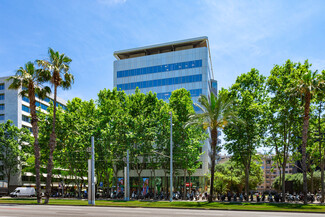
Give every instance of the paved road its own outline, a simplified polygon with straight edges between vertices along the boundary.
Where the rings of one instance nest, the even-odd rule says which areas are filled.
[[[36,216],[49,217],[68,216],[66,217],[75,216],[81,217],[92,216],[96,217],[107,216],[130,217],[138,216],[145,217],[150,217],[154,216],[159,217],[170,217],[174,216],[178,217],[182,216],[191,217],[199,216],[201,217],[208,216],[237,217],[299,217],[307,216],[316,217],[324,217],[324,214],[315,214],[293,213],[269,212],[234,211],[203,210],[175,209],[144,208],[97,207],[69,206],[53,206],[43,205],[39,206],[33,205],[0,205],[0,217],[10,217],[14,216],[19,217],[34,217]]]

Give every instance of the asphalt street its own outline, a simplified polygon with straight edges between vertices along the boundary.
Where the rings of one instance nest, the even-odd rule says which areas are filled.
[[[74,216],[78,216],[83,217],[90,216],[99,217],[103,216],[130,217],[139,216],[144,217],[148,216],[167,217],[175,216],[177,217],[182,216],[186,216],[190,217],[199,216],[201,217],[206,216],[239,217],[287,217],[298,217],[303,216],[320,217],[324,217],[324,214],[289,213],[281,212],[263,212],[241,211],[230,211],[208,210],[173,209],[145,208],[134,208],[112,207],[98,207],[76,206],[63,206],[39,205],[41,206],[33,205],[6,205],[2,204],[0,207],[0,217],[10,217],[14,216],[19,217],[33,217],[38,216],[49,217],[68,216],[66,217]]]

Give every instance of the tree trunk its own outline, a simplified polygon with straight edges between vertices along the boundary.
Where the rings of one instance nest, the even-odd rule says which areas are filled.
[[[191,173],[189,171],[189,194],[191,194]]]
[[[107,184],[107,198],[109,196],[109,192],[110,178],[110,172],[108,169],[106,174]]]
[[[315,172],[311,171],[310,175],[311,183],[311,193],[314,194],[314,186],[313,173]]]
[[[282,198],[284,202],[285,200],[285,177],[286,161],[286,156],[284,156],[282,170],[283,171],[282,174],[283,172],[281,179],[282,177]]]
[[[153,171],[154,175],[154,198],[156,198],[156,177],[155,170]]]
[[[308,135],[309,121],[310,103],[311,97],[311,93],[309,92],[307,92],[305,96],[305,102],[304,115],[303,122],[302,141],[302,160],[303,178],[303,188],[304,200],[304,204],[307,204],[307,174],[306,155],[306,151]]]
[[[138,173],[138,180],[139,184],[138,182],[138,189],[137,187],[138,191],[137,189],[138,193],[138,198],[140,196],[140,192],[141,182],[141,173]]]
[[[115,177],[116,189],[116,196],[118,192],[117,193],[118,189],[118,175],[117,177],[118,171],[116,167]]]
[[[323,152],[322,141],[323,135],[322,137],[321,130],[321,115],[322,109],[322,105],[321,101],[319,106],[318,121],[318,125],[319,143],[320,160],[321,178],[321,203],[324,203],[324,195],[325,191],[324,180],[324,157],[322,153]]]
[[[9,191],[10,187],[10,183],[11,177],[10,173],[7,173],[8,185],[8,196],[10,192]]]
[[[217,143],[218,139],[218,137],[217,128],[211,130],[211,146],[212,150],[211,163],[211,174],[210,185],[210,189],[209,202],[211,202],[213,201],[214,185],[214,180],[215,166],[216,148]]]
[[[55,149],[56,143],[56,135],[55,131],[56,119],[56,109],[57,91],[57,87],[58,86],[54,85],[54,90],[53,111],[52,130],[50,137],[49,147],[50,149],[49,157],[48,162],[47,171],[46,188],[46,192],[45,196],[46,196],[45,200],[45,204],[48,204],[51,192],[51,182],[53,166],[53,154]]]
[[[36,112],[36,107],[35,102],[36,104],[35,95],[35,90],[32,84],[29,84],[29,97],[30,101],[31,119],[32,131],[34,138],[34,148],[35,162],[36,190],[37,202],[39,205],[42,201],[41,187],[40,174],[40,148],[38,138],[38,120]]]
[[[245,185],[246,197],[246,201],[249,201],[249,166],[246,166],[245,171]]]
[[[186,178],[187,170],[184,170],[184,185],[183,198],[185,201],[186,197]]]
[[[321,203],[324,203],[325,190],[324,175],[324,158],[321,163],[321,193],[322,197],[321,199]]]

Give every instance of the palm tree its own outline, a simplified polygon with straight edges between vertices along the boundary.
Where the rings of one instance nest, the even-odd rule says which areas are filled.
[[[48,75],[49,79],[47,80],[53,85],[54,89],[54,93],[53,106],[54,104],[53,114],[52,131],[50,135],[50,139],[49,144],[50,149],[47,170],[46,190],[45,197],[46,195],[45,204],[48,203],[51,192],[51,183],[53,164],[53,154],[55,150],[56,144],[56,135],[55,131],[56,117],[57,88],[60,87],[64,89],[70,89],[74,81],[74,76],[69,73],[69,65],[72,61],[69,57],[64,54],[60,54],[57,50],[56,52],[50,47],[48,51],[49,56],[49,60],[37,60],[38,65],[42,67],[44,73]]]
[[[9,89],[16,89],[14,90],[23,89],[19,92],[21,96],[28,96],[30,105],[31,119],[32,131],[34,138],[34,144],[35,164],[36,182],[37,202],[41,203],[42,196],[41,196],[40,173],[40,148],[38,138],[38,119],[36,111],[36,103],[35,94],[37,94],[39,98],[43,98],[52,91],[47,86],[43,87],[42,85],[47,79],[46,74],[42,73],[42,71],[35,69],[33,62],[26,63],[24,68],[20,67],[16,72],[15,76],[11,76],[6,80],[13,82],[9,85]]]
[[[306,153],[306,148],[307,144],[310,113],[310,105],[312,97],[319,91],[324,91],[324,77],[318,74],[317,75],[317,71],[313,72],[309,70],[310,64],[306,60],[304,65],[299,64],[297,68],[297,73],[294,75],[296,76],[293,83],[294,87],[289,90],[295,94],[299,94],[302,98],[303,96],[304,104],[303,129],[302,132],[302,144],[301,148],[302,152],[302,160],[303,180],[303,184],[304,204],[307,204],[307,176]]]
[[[187,125],[193,125],[191,124],[200,125],[205,129],[209,128],[211,136],[210,145],[212,149],[212,155],[210,155],[212,165],[211,168],[210,193],[209,202],[212,202],[214,190],[214,184],[213,186],[214,181],[215,165],[216,152],[218,137],[218,129],[224,128],[235,116],[235,115],[231,108],[233,104],[233,98],[226,92],[221,92],[216,96],[211,91],[209,99],[206,95],[201,95],[198,100],[199,104],[194,104],[201,109],[202,113],[197,113],[190,116],[190,119]]]

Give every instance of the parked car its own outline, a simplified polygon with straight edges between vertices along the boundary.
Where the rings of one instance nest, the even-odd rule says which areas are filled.
[[[35,196],[35,189],[31,187],[19,187],[17,188],[12,192],[10,194],[11,197],[31,197]]]

